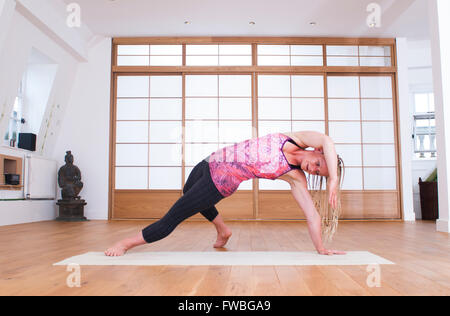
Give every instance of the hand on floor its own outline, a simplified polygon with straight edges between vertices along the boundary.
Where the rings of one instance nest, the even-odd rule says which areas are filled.
[[[334,250],[321,249],[323,250],[318,250],[318,253],[321,255],[330,255],[328,256],[337,255],[346,255],[346,252]]]

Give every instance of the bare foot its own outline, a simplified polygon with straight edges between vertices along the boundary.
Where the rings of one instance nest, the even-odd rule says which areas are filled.
[[[214,248],[220,248],[224,247],[227,243],[232,234],[231,230],[227,228],[224,229],[224,230],[218,233],[217,240],[215,244],[214,243]]]
[[[146,242],[143,237],[142,233],[140,233],[134,236],[123,240],[115,244],[115,245],[104,252],[106,256],[115,257],[119,256],[123,256],[127,251],[137,246],[143,245],[147,243]]]
[[[121,242],[119,242],[112,247],[105,251],[105,255],[111,257],[117,257],[122,256],[127,252],[128,248]]]

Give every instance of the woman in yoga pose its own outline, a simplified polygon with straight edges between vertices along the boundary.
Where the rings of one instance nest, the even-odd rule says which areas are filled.
[[[321,235],[330,240],[336,229],[340,208],[340,186],[342,181],[343,161],[337,156],[332,138],[317,132],[303,131],[293,133],[276,133],[245,141],[219,150],[200,162],[192,171],[183,189],[183,196],[177,201],[163,218],[147,227],[139,234],[121,241],[104,252],[108,256],[122,256],[129,250],[137,246],[155,242],[168,236],[180,223],[199,212],[207,219],[215,225],[218,235],[214,248],[224,247],[232,234],[215,207],[218,202],[234,193],[243,181],[255,178],[278,179],[286,181],[290,184],[292,195],[303,210],[307,219],[309,234],[318,253],[323,255],[344,254],[344,252],[325,249]],[[313,152],[305,148],[314,148]],[[326,183],[326,191],[322,190]]]

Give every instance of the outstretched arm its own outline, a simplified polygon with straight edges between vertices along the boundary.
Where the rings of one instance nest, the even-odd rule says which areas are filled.
[[[322,223],[321,218],[316,209],[314,203],[308,190],[306,183],[306,179],[303,173],[301,173],[302,175],[299,180],[294,180],[290,182],[291,188],[292,193],[299,206],[302,208],[307,219],[308,228],[310,236],[315,247],[318,253],[324,255],[330,255],[337,254],[341,255],[346,253],[344,252],[333,250],[329,250],[325,249],[323,244],[322,237]]]

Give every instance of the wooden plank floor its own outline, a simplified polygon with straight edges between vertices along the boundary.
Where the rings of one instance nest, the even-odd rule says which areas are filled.
[[[387,295],[450,295],[450,238],[448,234],[435,232],[435,223],[427,222],[406,223],[398,222],[342,222],[332,247],[349,251],[369,251],[397,263],[392,266],[381,266],[381,287],[370,287],[366,284],[369,274],[366,266],[269,266],[177,267],[173,266],[139,267],[110,266],[102,267],[81,267],[81,288],[69,288],[65,281],[70,274],[65,267],[53,267],[52,264],[72,256],[92,251],[102,251],[116,241],[137,232],[150,223],[135,221],[93,221],[85,223],[67,223],[47,222],[0,227],[0,295],[224,295]],[[227,251],[309,251],[314,250],[309,238],[306,223],[278,222],[229,222],[234,234],[227,247]],[[213,225],[203,222],[187,222],[180,225],[171,236],[161,241],[132,251],[215,251],[212,247],[216,237]]]

